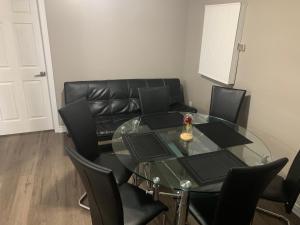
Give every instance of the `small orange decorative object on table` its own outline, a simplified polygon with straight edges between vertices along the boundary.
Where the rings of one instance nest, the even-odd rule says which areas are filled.
[[[190,114],[185,114],[183,121],[184,127],[182,133],[180,134],[180,138],[184,141],[191,141],[193,139],[192,126],[192,115]]]

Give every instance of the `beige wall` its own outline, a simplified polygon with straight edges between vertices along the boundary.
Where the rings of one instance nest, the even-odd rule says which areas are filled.
[[[248,0],[248,4],[243,35],[243,41],[246,45],[246,52],[240,54],[240,57],[235,88],[247,89],[251,97],[248,124],[248,128],[253,131],[261,137],[271,150],[274,158],[286,156],[292,159],[300,146],[300,106],[299,102],[300,96],[300,49],[299,45],[300,35],[300,16],[299,12],[300,6],[300,0],[294,0],[286,1],[278,0]],[[194,104],[200,111],[208,112],[210,100],[210,92],[213,82],[206,79],[197,74],[200,48],[203,17],[203,1],[190,0],[188,15],[185,69],[184,70],[184,81],[186,93],[186,98],[192,100]]]
[[[58,106],[61,106],[63,86],[64,81],[98,79],[142,78],[167,77],[180,77],[183,71],[183,65],[185,45],[185,31],[187,7],[187,0],[88,0],[46,0],[46,9],[51,51],[52,55],[56,91]]]

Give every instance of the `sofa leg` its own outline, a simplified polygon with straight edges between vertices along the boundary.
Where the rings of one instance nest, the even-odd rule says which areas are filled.
[[[90,207],[84,204],[83,202],[86,198],[87,197],[87,193],[86,192],[79,198],[78,203],[78,205],[82,208],[88,210],[90,210]]]
[[[288,225],[290,225],[290,221],[285,217],[284,216],[273,212],[263,208],[257,207],[256,210],[270,216],[274,217],[283,221]]]
[[[151,173],[150,166],[147,162],[147,164],[144,164],[143,167],[144,176],[146,177],[150,177]],[[149,189],[151,189],[151,183],[148,179],[146,182],[148,190]]]
[[[135,174],[134,173],[132,179],[133,177],[133,185],[137,186],[138,188],[139,184],[138,176]]]

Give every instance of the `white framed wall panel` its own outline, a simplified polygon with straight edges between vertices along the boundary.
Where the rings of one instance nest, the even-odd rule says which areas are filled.
[[[203,28],[201,49],[199,67],[199,73],[209,78],[225,84],[233,84],[235,80],[235,70],[234,66],[237,63],[233,61],[235,50],[237,53],[236,43],[236,39],[241,8],[241,2],[237,2],[235,3],[208,5],[205,6],[204,21]]]

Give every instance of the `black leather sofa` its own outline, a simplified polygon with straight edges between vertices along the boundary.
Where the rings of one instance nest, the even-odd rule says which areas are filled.
[[[65,105],[78,100],[84,98],[89,102],[92,113],[96,120],[97,128],[97,134],[100,140],[110,140],[114,132],[121,124],[130,119],[141,114],[139,97],[138,92],[138,88],[143,87],[151,87],[168,86],[170,91],[170,111],[174,111],[197,112],[197,110],[184,104],[184,99],[182,87],[179,79],[130,79],[126,80],[112,80],[90,81],[85,81],[65,82],[64,85]]]

